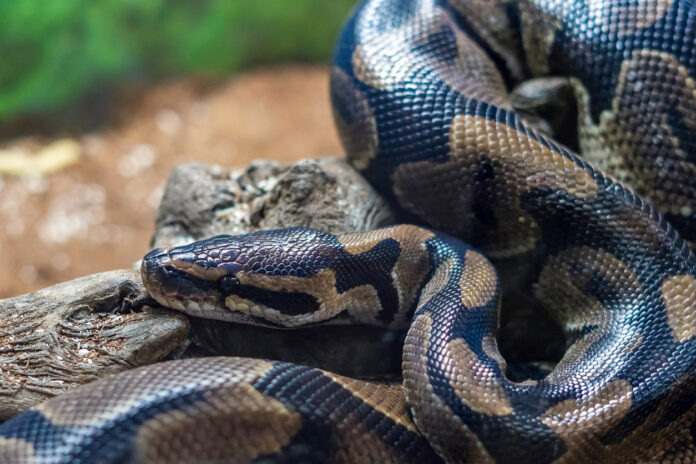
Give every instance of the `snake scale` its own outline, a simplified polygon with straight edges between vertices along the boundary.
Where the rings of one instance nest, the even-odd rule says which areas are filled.
[[[211,358],[180,360],[149,366],[89,384],[37,406],[0,426],[0,461],[45,463],[90,462],[507,462],[540,464],[554,462],[694,462],[696,455],[696,261],[688,245],[696,239],[696,5],[690,0],[368,0],[358,4],[340,36],[331,73],[331,93],[336,123],[350,162],[386,197],[400,207],[408,221],[426,226],[400,225],[361,234],[334,236],[304,227],[213,238],[178,248],[152,251],[143,261],[142,275],[149,292],[159,303],[199,316],[276,327],[360,323],[407,330],[403,356],[403,384],[362,381],[303,366],[257,359]],[[568,350],[549,374],[520,381],[510,380],[496,342],[502,289],[523,294],[553,317],[563,329]],[[577,99],[581,157],[523,122],[511,106],[508,90],[523,79],[543,75],[568,76]]]

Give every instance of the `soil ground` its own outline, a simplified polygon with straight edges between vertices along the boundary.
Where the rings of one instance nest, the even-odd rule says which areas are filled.
[[[80,276],[113,269],[128,268],[148,251],[157,208],[169,172],[176,164],[193,161],[243,167],[258,157],[290,163],[300,159],[342,154],[333,124],[328,95],[328,72],[322,67],[291,66],[246,72],[214,86],[203,85],[195,79],[184,79],[155,86],[119,103],[110,123],[95,131],[71,135],[81,146],[81,157],[77,162],[53,174],[16,176],[0,175],[0,298],[6,298]],[[14,149],[35,153],[58,138],[29,136],[0,143],[0,150]]]

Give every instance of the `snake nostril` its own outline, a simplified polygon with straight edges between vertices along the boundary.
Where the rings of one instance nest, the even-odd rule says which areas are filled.
[[[169,262],[168,255],[168,250],[163,248],[157,248],[148,253],[143,259],[141,263],[141,273],[143,280],[146,284],[152,282],[157,282],[161,283],[166,281],[168,277],[167,275],[166,266]]]
[[[145,255],[143,259],[143,263],[147,263],[149,265],[154,265],[159,264],[162,260],[162,258],[169,256],[169,250],[165,248],[156,248],[151,251]]]
[[[226,275],[218,279],[218,287],[222,293],[227,294],[231,294],[235,292],[239,289],[240,285],[239,280],[235,276],[231,275]]]

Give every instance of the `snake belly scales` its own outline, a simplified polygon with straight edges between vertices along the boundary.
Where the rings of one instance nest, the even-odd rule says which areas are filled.
[[[696,458],[696,261],[688,245],[696,240],[696,8],[692,0],[367,0],[357,6],[339,38],[331,73],[331,93],[337,127],[350,162],[413,222],[427,226],[400,225],[361,234],[334,236],[315,230],[299,228],[217,237],[170,250],[155,249],[143,260],[142,273],[147,289],[158,302],[196,316],[283,327],[355,322],[407,330],[403,356],[403,383],[367,382],[304,366],[265,360],[219,357],[171,361],[131,371],[87,385],[39,405],[0,426],[0,461],[45,463],[160,462],[507,462],[540,464],[554,462],[693,462]],[[517,285],[563,327],[568,350],[545,378],[511,381],[497,344],[501,292]],[[578,102],[581,157],[525,124],[510,105],[508,89],[525,78],[546,75],[568,76]],[[491,261],[497,267],[516,279],[499,278]]]

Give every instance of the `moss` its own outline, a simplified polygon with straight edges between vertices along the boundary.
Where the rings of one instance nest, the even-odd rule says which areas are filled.
[[[13,115],[56,110],[94,90],[124,79],[158,78],[189,73],[202,73],[215,76],[230,73],[253,65],[286,61],[328,61],[336,37],[355,0],[99,0],[48,0],[40,2],[23,2],[0,0],[0,55],[4,64],[0,68],[0,118],[5,119]]]

